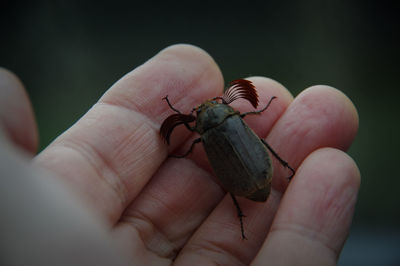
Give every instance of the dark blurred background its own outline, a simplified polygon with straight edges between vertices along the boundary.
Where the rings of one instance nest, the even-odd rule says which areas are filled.
[[[311,85],[326,84],[340,89],[352,100],[359,111],[360,121],[359,133],[349,153],[358,164],[362,175],[362,183],[351,233],[338,265],[400,265],[400,223],[398,190],[400,185],[397,162],[400,145],[396,137],[399,128],[398,117],[400,113],[397,105],[399,69],[399,44],[398,1],[378,1],[313,0],[307,1],[266,1],[262,3],[220,4],[215,1],[210,5],[200,1],[177,5],[170,2],[158,3],[151,1],[140,3],[133,1],[127,2],[116,0],[105,3],[94,1],[42,1],[0,1],[0,25],[1,34],[0,65],[13,71],[22,79],[31,97],[39,126],[41,149],[80,118],[112,84],[125,74],[144,62],[166,46],[177,43],[190,43],[205,49],[219,64],[226,81],[251,75],[263,75],[279,81],[295,95]]]

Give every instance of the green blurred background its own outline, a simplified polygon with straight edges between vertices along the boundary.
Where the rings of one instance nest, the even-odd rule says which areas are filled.
[[[396,80],[399,76],[399,44],[398,1],[267,1],[262,3],[220,4],[215,1],[210,5],[200,1],[177,6],[170,2],[158,3],[151,1],[144,3],[117,1],[99,3],[95,1],[0,1],[1,40],[0,65],[13,71],[22,79],[31,97],[39,126],[41,150],[83,115],[109,87],[123,75],[144,62],[166,46],[177,43],[190,43],[205,49],[219,64],[226,81],[251,75],[261,75],[275,79],[285,86],[295,95],[311,85],[326,84],[340,89],[351,99],[359,111],[360,122],[359,133],[349,153],[358,164],[362,175],[362,183],[351,234],[342,254],[339,265],[400,265],[400,232],[399,197],[396,190],[400,187],[399,171],[396,166],[399,143],[396,137],[399,127],[397,116],[400,112],[395,102],[399,93]]]

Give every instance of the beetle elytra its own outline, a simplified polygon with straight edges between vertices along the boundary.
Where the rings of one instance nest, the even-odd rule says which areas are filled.
[[[189,130],[200,134],[200,138],[194,140],[188,151],[182,155],[171,157],[183,158],[191,152],[196,144],[202,142],[209,161],[217,177],[226,191],[230,193],[240,220],[242,238],[245,239],[243,224],[243,214],[235,196],[242,196],[254,201],[265,202],[270,194],[273,169],[267,149],[283,166],[288,168],[293,173],[287,178],[291,179],[295,173],[294,169],[285,161],[281,159],[275,151],[262,139],[257,136],[242,119],[247,115],[259,114],[267,109],[276,97],[272,97],[264,108],[255,111],[240,113],[232,108],[229,103],[241,98],[245,99],[251,103],[255,109],[258,105],[258,95],[252,82],[244,79],[239,79],[231,82],[229,87],[222,96],[215,97],[192,109],[191,114],[183,114],[172,106],[167,96],[164,98],[171,109],[176,112],[165,119],[160,128],[160,135],[168,144],[172,132],[175,127],[182,124]],[[194,126],[189,124],[195,121]]]

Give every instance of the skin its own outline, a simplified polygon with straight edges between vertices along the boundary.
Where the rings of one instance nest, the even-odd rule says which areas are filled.
[[[213,59],[201,49],[187,45],[176,45],[164,49],[157,55],[116,82],[85,115],[37,156],[32,155],[37,146],[37,134],[31,107],[22,85],[15,76],[4,70],[0,71],[1,84],[9,84],[0,88],[2,133],[0,137],[2,146],[6,148],[0,150],[3,181],[9,192],[1,204],[7,221],[16,221],[4,240],[13,240],[17,234],[25,239],[19,243],[1,248],[10,251],[6,261],[26,260],[51,265],[51,256],[56,262],[74,259],[74,265],[87,265],[88,261],[102,265],[249,265],[335,265],[349,231],[360,182],[360,175],[356,164],[344,151],[349,148],[357,132],[358,120],[356,109],[348,98],[338,90],[327,86],[314,86],[306,89],[295,98],[279,83],[264,77],[250,77],[258,90],[261,107],[274,95],[278,98],[265,113],[244,118],[250,127],[298,171],[289,184],[286,178],[290,173],[273,158],[274,172],[271,194],[266,203],[258,203],[242,198],[237,198],[245,215],[244,226],[248,240],[242,240],[236,210],[229,196],[221,188],[213,175],[202,147],[198,144],[192,154],[184,159],[167,158],[168,153],[180,154],[188,148],[192,140],[198,137],[181,126],[174,131],[169,148],[159,137],[158,132],[161,123],[172,112],[161,98],[168,95],[174,107],[186,113],[205,100],[221,94],[224,82],[220,71]],[[252,110],[251,104],[237,99],[231,106],[243,112]],[[48,242],[47,253],[36,251],[35,246]],[[30,205],[20,204],[18,199],[29,198]],[[8,111],[15,106],[11,121]],[[46,230],[53,226],[60,229],[50,232]],[[29,211],[39,215],[24,217]]]

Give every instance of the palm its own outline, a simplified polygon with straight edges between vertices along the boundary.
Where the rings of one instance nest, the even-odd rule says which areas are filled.
[[[173,258],[177,264],[188,264],[194,260],[200,265],[213,262],[230,265],[250,263],[256,257],[255,262],[264,260],[268,257],[277,260],[297,261],[301,256],[297,251],[302,248],[309,256],[311,249],[315,255],[312,261],[333,263],[343,244],[350,222],[358,186],[356,169],[352,161],[339,150],[346,150],[354,138],[357,128],[357,119],[354,108],[342,94],[328,87],[315,87],[306,91],[293,101],[292,97],[279,83],[263,78],[252,78],[263,104],[272,96],[279,97],[268,110],[259,116],[253,116],[245,119],[260,137],[268,136],[267,142],[298,171],[283,197],[288,184],[285,178],[290,173],[274,160],[273,189],[267,203],[258,203],[243,199],[238,200],[245,215],[244,226],[248,240],[241,240],[240,229],[235,207],[217,183],[200,144],[188,158],[182,159],[167,158],[168,151],[158,134],[160,124],[171,111],[161,98],[168,95],[176,108],[185,112],[205,100],[220,94],[223,86],[221,74],[213,61],[202,52],[188,46],[178,46],[166,50],[116,83],[85,116],[40,154],[35,161],[39,166],[51,169],[81,191],[109,224],[112,236],[124,244],[134,260],[143,262],[151,260],[153,264],[170,263]],[[169,150],[178,153],[177,147],[187,148],[193,137],[184,128],[174,131]],[[249,111],[250,104],[240,101],[233,105],[242,111]],[[335,149],[316,150],[323,147],[331,147]],[[353,193],[346,193],[353,188]]]

